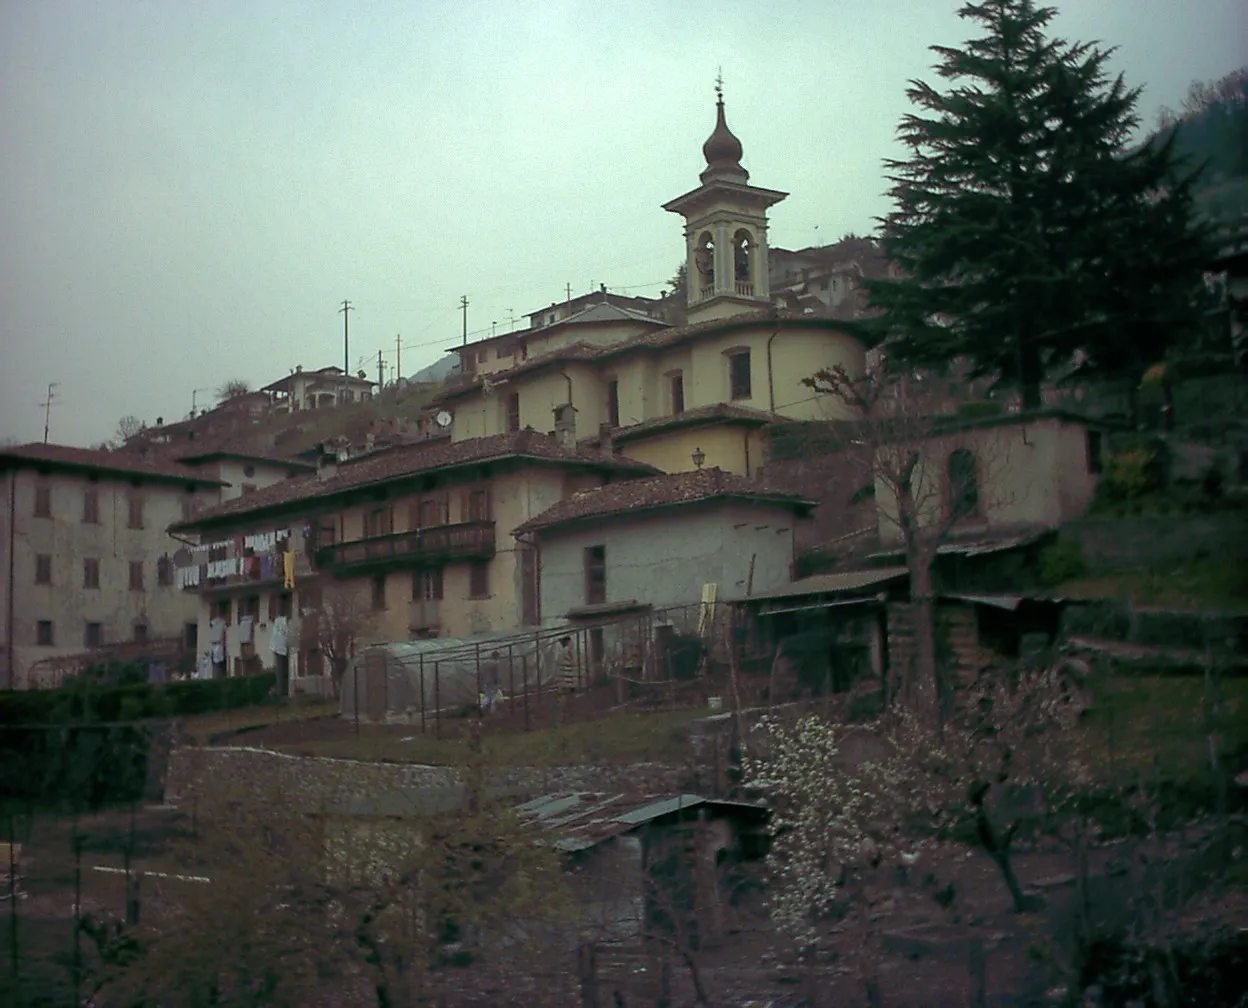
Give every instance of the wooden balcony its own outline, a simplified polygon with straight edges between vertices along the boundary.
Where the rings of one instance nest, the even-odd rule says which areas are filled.
[[[460,559],[488,559],[495,554],[495,526],[493,521],[478,521],[430,527],[329,545],[316,552],[317,567],[335,572],[342,572],[383,569],[394,566],[434,565]]]

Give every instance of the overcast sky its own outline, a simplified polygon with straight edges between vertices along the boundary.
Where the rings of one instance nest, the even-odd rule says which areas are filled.
[[[682,223],[659,205],[697,185],[701,145],[713,126],[713,80],[722,64],[730,126],[742,141],[752,182],[792,193],[772,214],[771,243],[792,249],[869,231],[886,206],[880,159],[897,152],[893,138],[908,78],[930,77],[930,44],[957,44],[974,32],[956,18],[957,0],[686,2],[682,0],[334,3],[0,0],[0,438],[42,439],[46,385],[57,381],[50,440],[85,445],[111,437],[122,414],[178,420],[230,378],[263,385],[294,369],[342,364],[342,299],[351,299],[351,362],[375,376],[379,348],[391,372],[396,334],[401,334],[403,372],[410,375],[460,339],[459,297],[468,295],[470,333],[506,332],[512,318],[598,286],[656,296],[683,256]],[[1161,104],[1177,106],[1192,79],[1215,79],[1248,61],[1243,0],[1066,0],[1056,26],[1062,35],[1117,44],[1116,67],[1144,91],[1141,112],[1150,123]]]

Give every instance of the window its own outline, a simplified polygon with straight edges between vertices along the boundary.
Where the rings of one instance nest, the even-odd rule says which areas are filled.
[[[250,464],[244,466],[243,473],[244,477],[251,478],[255,476],[255,466]]]
[[[129,566],[129,590],[143,590],[143,565],[142,561],[130,561]]]
[[[443,598],[443,573],[441,568],[414,571],[412,577],[412,601],[439,600]]]
[[[1103,451],[1102,435],[1100,431],[1087,430],[1086,438],[1087,472],[1094,474],[1102,473],[1103,465],[1102,449]]]
[[[288,592],[270,593],[268,600],[268,618],[271,623],[280,616],[290,618],[292,613],[292,595]]]
[[[963,448],[951,452],[948,461],[948,477],[950,517],[955,520],[975,515],[979,508],[976,458],[971,451]]]
[[[159,587],[170,587],[173,583],[174,577],[173,573],[174,569],[172,560],[166,555],[162,555],[159,559],[157,565],[157,582]]]
[[[245,496],[257,492],[258,486],[254,483],[243,483],[241,486],[241,495]]]
[[[103,631],[102,624],[98,622],[88,622],[85,624],[84,637],[84,646],[88,648],[97,648],[103,645]]]
[[[99,490],[95,487],[89,487],[84,491],[82,523],[98,524],[100,520],[99,515]]]
[[[676,415],[684,412],[684,397],[683,374],[678,371],[670,376],[671,414]]]
[[[184,626],[183,640],[186,649],[193,652],[198,650],[198,624],[194,622],[186,622]]]
[[[36,627],[36,644],[40,646],[52,646],[54,642],[53,625],[52,621],[48,620],[42,620],[37,622]]]
[[[600,665],[604,662],[605,656],[605,635],[604,628],[600,627],[595,627],[590,629],[589,634],[589,642],[590,658],[593,663]]]
[[[52,518],[51,507],[51,490],[50,486],[43,484],[35,486],[34,517],[47,518]]]
[[[364,535],[367,538],[386,535],[393,533],[393,509],[389,507],[380,507],[367,512],[364,517]]]
[[[196,511],[196,503],[194,499],[190,497],[185,497],[180,500],[181,518],[184,522],[190,520],[194,515]]]
[[[386,606],[386,574],[378,574],[372,578],[371,593],[371,600],[373,611],[385,610]]]
[[[148,628],[145,623],[139,622],[134,624],[133,629],[133,641],[138,644],[145,644],[148,639]]]
[[[447,517],[446,512],[446,501],[440,497],[427,497],[420,501],[417,518],[417,528],[425,528],[446,524]]]
[[[613,427],[618,427],[620,423],[619,398],[619,384],[618,380],[614,379],[608,382],[607,387],[607,422]]]
[[[481,599],[489,597],[490,593],[489,574],[489,561],[475,561],[470,564],[469,576],[469,597],[473,599]]]
[[[318,526],[316,543],[318,547],[322,547],[332,545],[336,542],[336,528],[334,519],[331,517],[321,519]]]
[[[128,498],[128,527],[131,529],[140,529],[144,528],[144,502],[142,497],[135,495]]]
[[[732,399],[749,399],[751,395],[751,353],[747,350],[734,353],[729,356],[730,394]]]
[[[43,554],[36,554],[35,577],[35,583],[41,585],[50,585],[52,582],[52,559],[51,555]]]
[[[260,610],[260,595],[249,595],[238,598],[237,607],[237,613],[240,623],[243,619],[250,618],[254,620],[259,620]]]
[[[83,587],[87,589],[98,589],[100,585],[100,561],[95,558],[85,558],[83,562]]]
[[[519,393],[509,393],[506,398],[506,432],[515,432],[520,430],[520,404]]]
[[[469,491],[466,495],[464,503],[464,509],[465,521],[474,522],[490,521],[491,510],[490,492],[488,488],[480,488]]]
[[[586,603],[591,605],[605,603],[606,599],[606,579],[605,546],[598,545],[585,548],[584,555],[586,599]]]

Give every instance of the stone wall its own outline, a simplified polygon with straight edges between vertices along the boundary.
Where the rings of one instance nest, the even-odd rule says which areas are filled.
[[[378,797],[399,791],[443,792],[460,784],[462,776],[455,767],[295,756],[265,749],[241,747],[183,747],[171,752],[163,797],[168,804],[193,805],[198,795],[223,784],[230,789],[230,799],[267,801],[280,800],[304,811],[313,811],[351,799]],[[683,767],[649,763],[610,767],[583,766],[515,767],[489,773],[486,785],[519,802],[538,795],[563,791],[626,792],[668,792],[681,790],[689,784],[690,771]]]
[[[769,451],[766,463],[757,470],[757,478],[771,485],[820,503],[810,519],[798,523],[795,532],[795,551],[800,551],[825,544],[865,528],[875,529],[876,517],[873,493],[863,497],[861,492],[871,485],[869,460],[860,453],[815,451],[799,458],[780,457]],[[838,552],[834,542],[829,548],[834,553]]]

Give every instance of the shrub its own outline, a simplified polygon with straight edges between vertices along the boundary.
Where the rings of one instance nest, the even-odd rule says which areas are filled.
[[[959,418],[968,419],[981,419],[1000,415],[1003,411],[1003,403],[995,400],[974,400],[959,404],[956,411]]]
[[[1044,548],[1038,556],[1038,576],[1041,584],[1045,586],[1055,586],[1086,575],[1088,568],[1083,556],[1080,543],[1075,540],[1067,540],[1054,543]]]

